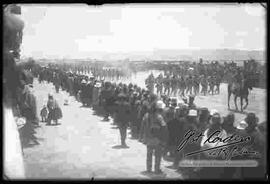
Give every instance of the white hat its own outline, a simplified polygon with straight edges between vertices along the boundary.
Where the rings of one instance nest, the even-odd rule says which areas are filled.
[[[82,84],[86,84],[86,80],[84,78],[81,82]]]
[[[212,116],[217,113],[219,113],[218,110],[214,109],[211,109],[210,112],[211,117]]]
[[[103,85],[99,82],[97,83],[96,83],[94,87],[99,88]]]
[[[156,108],[159,109],[164,109],[165,107],[165,105],[162,100],[158,100],[156,103]]]
[[[189,111],[188,116],[197,116],[197,110],[192,109],[190,110]]]
[[[248,127],[248,123],[247,125],[246,121],[242,120],[241,122],[240,120],[240,124],[239,122],[236,128],[240,130],[243,130],[247,128]]]

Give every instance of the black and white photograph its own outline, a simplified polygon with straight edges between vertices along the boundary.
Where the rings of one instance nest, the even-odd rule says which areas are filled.
[[[104,180],[178,180],[182,181],[195,180],[268,180],[267,165],[267,144],[266,140],[267,102],[267,3],[230,3],[134,3],[90,5],[85,3],[71,4],[34,4],[3,4],[2,50],[3,56],[2,66],[3,102],[3,146],[3,180],[83,180],[87,181]]]

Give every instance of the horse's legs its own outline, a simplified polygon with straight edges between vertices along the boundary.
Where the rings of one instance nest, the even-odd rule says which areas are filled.
[[[243,111],[243,97],[240,97],[241,110],[242,113]]]
[[[228,89],[228,109],[230,109],[230,99],[231,93]]]
[[[243,109],[246,109],[248,105],[248,97],[245,97],[246,104]]]
[[[238,111],[237,100],[237,95],[235,95],[234,100],[235,106],[237,111]]]

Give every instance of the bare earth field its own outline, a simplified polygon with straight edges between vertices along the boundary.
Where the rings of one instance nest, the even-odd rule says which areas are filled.
[[[63,111],[63,117],[60,121],[61,125],[57,126],[46,126],[45,123],[40,123],[41,127],[37,129],[37,136],[41,145],[30,147],[24,149],[24,155],[26,175],[28,179],[85,179],[90,180],[93,176],[95,180],[97,179],[114,179],[118,178],[137,179],[144,179],[151,178],[140,173],[146,170],[146,147],[136,140],[131,140],[128,134],[127,143],[130,147],[129,149],[117,149],[112,147],[120,144],[120,137],[118,129],[113,129],[111,124],[112,120],[109,122],[102,122],[103,118],[93,114],[92,110],[88,108],[80,108],[81,104],[75,101],[74,97],[69,97],[71,101],[68,106],[64,106],[64,99],[68,97],[67,93],[60,90],[60,94],[56,94],[52,84],[39,84],[36,79],[34,82],[34,92],[37,98],[38,114],[47,98],[48,93],[53,91],[54,96],[57,100]],[[210,96],[196,96],[195,103],[199,106],[205,106],[211,109],[214,108],[220,111],[222,115],[228,114],[227,105],[227,91],[226,84],[221,84],[221,94]],[[256,112],[261,122],[266,119],[266,90],[258,89],[254,88],[249,96],[250,103],[246,111]],[[165,168],[172,163],[163,160],[161,168],[167,174],[166,178],[183,179],[182,175],[176,171]],[[132,77],[131,81],[143,87],[145,78],[149,73],[144,72]],[[236,113],[237,120],[243,119],[244,114]],[[233,97],[231,100],[231,106],[233,109]]]

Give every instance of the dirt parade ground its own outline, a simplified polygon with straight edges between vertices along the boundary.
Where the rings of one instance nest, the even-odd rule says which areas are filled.
[[[116,181],[125,180],[145,181],[228,180],[265,180],[269,178],[266,146],[267,118],[267,50],[265,46],[266,35],[265,30],[267,10],[267,3],[225,4],[178,3],[142,4],[135,3],[123,4],[104,3],[95,4],[87,3],[75,4],[3,4],[3,74],[2,78],[3,90],[3,133],[3,180],[54,181],[71,181],[82,180],[88,182],[99,180]]]
[[[120,142],[119,130],[112,127],[112,121],[107,122],[103,122],[101,117],[93,115],[93,111],[89,108],[80,108],[81,103],[76,102],[74,98],[70,97],[70,105],[64,106],[64,99],[69,95],[62,91],[58,94],[54,93],[55,97],[61,106],[63,113],[63,118],[60,120],[61,126],[46,126],[45,123],[40,123],[41,127],[37,129],[37,136],[39,139],[40,145],[24,149],[24,154],[26,177],[30,179],[53,179],[57,178],[64,179],[70,178],[74,179],[79,178],[91,179],[93,176],[95,179],[116,178],[149,178],[139,173],[145,170],[146,160],[146,146],[136,140],[127,139],[127,144],[131,148],[127,149],[116,149]],[[49,92],[54,91],[53,84],[38,84],[36,79],[34,82],[34,92],[37,98],[38,109],[42,109],[43,101],[46,100]],[[164,161],[162,167],[166,173],[168,178],[181,178],[181,174],[166,168],[167,165],[172,165],[168,162]]]
[[[40,122],[40,127],[36,129],[38,140],[40,145],[24,148],[24,157],[26,176],[27,179],[87,179],[111,179],[115,178],[136,179],[146,179],[151,177],[141,174],[146,168],[146,146],[136,140],[130,139],[129,129],[127,141],[128,149],[117,149],[120,144],[120,139],[119,130],[114,127],[112,119],[108,122],[102,121],[103,117],[95,115],[91,108],[81,107],[81,103],[76,101],[74,97],[70,97],[67,93],[62,90],[57,94],[53,85],[45,82],[41,84],[35,79],[33,84],[34,93],[37,99],[37,104],[38,114],[48,97],[48,93],[52,92],[62,109],[63,113],[63,117],[60,121],[61,125],[57,126],[46,126],[46,123]],[[201,106],[205,106],[211,109],[217,109],[222,115],[226,115],[229,111],[227,109],[227,88],[226,84],[221,84],[221,92],[219,95],[197,96],[195,100],[196,105]],[[260,122],[266,119],[266,94],[265,90],[254,88],[249,96],[250,104],[245,112],[255,112],[259,118]],[[179,179],[184,179],[182,173],[166,168],[173,163],[162,159],[161,169],[166,173],[166,178]],[[132,81],[136,79],[138,85],[143,86],[145,77],[149,73],[137,73],[137,76],[132,76]],[[243,118],[246,114],[235,113],[237,122]],[[64,106],[64,100],[68,98],[70,101],[69,105]],[[231,97],[231,107],[234,108],[233,101]]]

